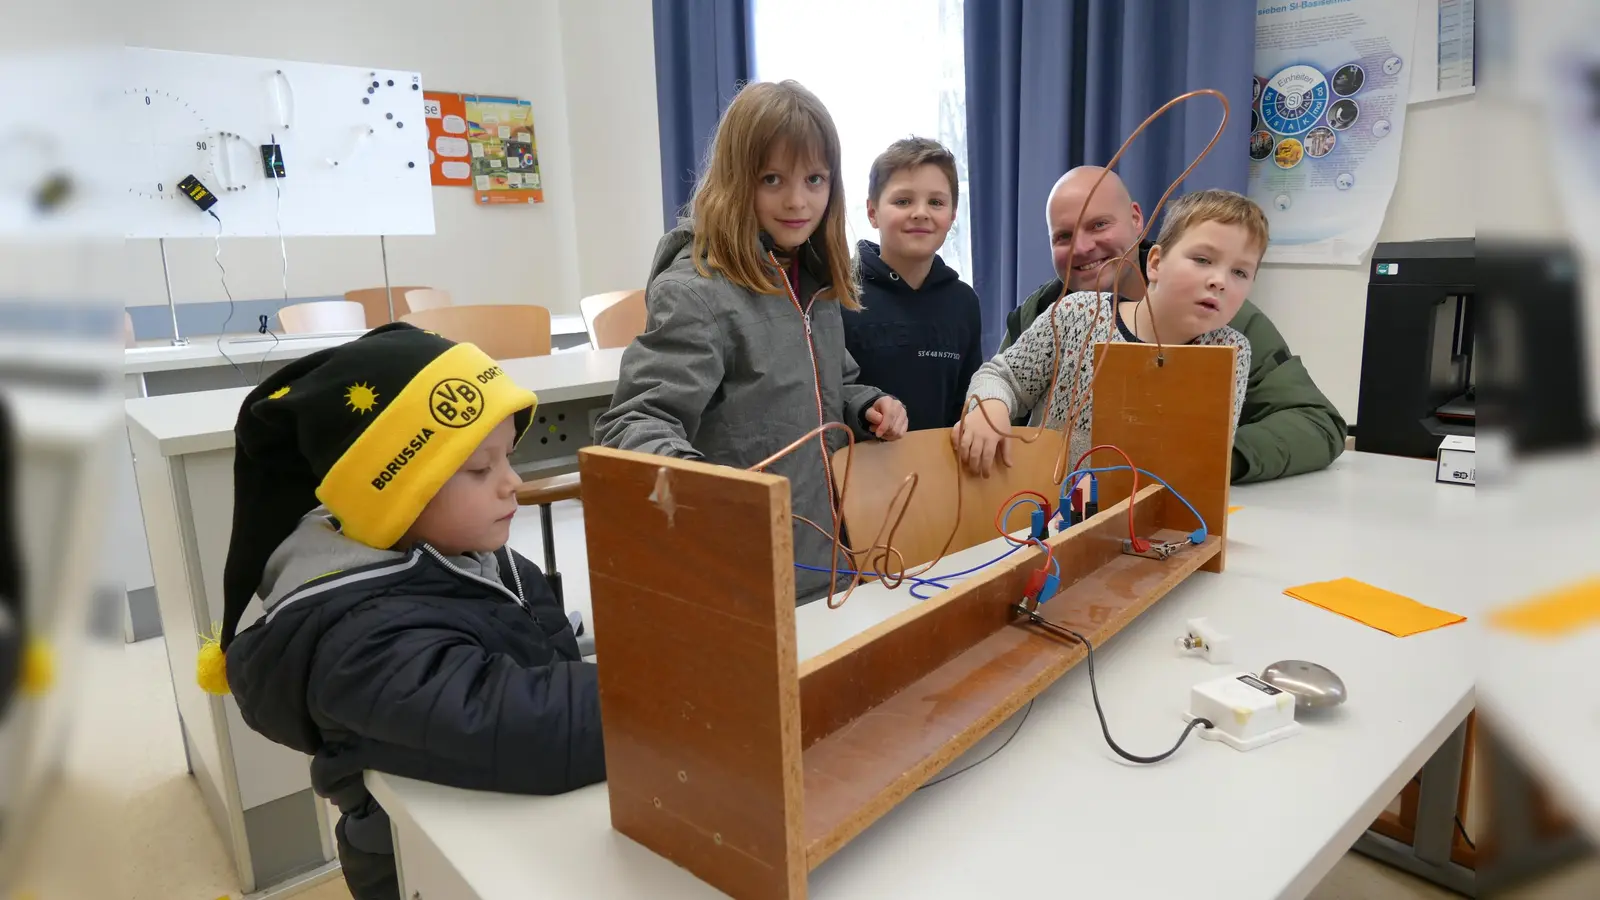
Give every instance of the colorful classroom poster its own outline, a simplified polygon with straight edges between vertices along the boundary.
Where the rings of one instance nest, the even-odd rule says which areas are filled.
[[[428,133],[430,170],[433,186],[472,186],[472,176],[464,100],[461,94],[424,91],[424,109]]]
[[[470,146],[473,186],[480,204],[525,204],[542,202],[543,197],[530,101],[501,97],[467,95],[463,98],[468,129],[467,139]]]
[[[1358,265],[1374,244],[1397,180],[1406,106],[1410,93],[1410,57],[1416,26],[1418,0],[1258,0],[1255,77],[1251,118],[1249,195],[1267,212],[1273,238],[1264,260],[1274,263]]]

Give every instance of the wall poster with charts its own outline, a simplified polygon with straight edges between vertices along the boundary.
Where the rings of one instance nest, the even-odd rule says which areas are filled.
[[[474,95],[463,95],[474,190],[479,204],[527,204],[543,202],[543,195],[530,101],[511,98]]]
[[[1264,261],[1274,263],[1357,265],[1374,244],[1397,180],[1405,113],[1410,90],[1410,63],[1418,0],[1258,0],[1251,132],[1249,194],[1268,214],[1272,240]]]
[[[424,112],[429,138],[429,156],[431,183],[436,186],[472,186],[471,155],[467,134],[464,100],[462,94],[424,91]]]

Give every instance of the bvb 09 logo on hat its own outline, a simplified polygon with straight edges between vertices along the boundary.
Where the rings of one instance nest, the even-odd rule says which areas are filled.
[[[431,392],[431,410],[433,418],[444,427],[458,428],[467,427],[482,414],[482,394],[480,390],[468,382],[458,378],[448,378],[439,382]]]

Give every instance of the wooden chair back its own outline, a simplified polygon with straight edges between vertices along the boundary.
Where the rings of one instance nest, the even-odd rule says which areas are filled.
[[[345,300],[360,303],[365,311],[366,324],[369,329],[391,322],[389,301],[385,297],[385,289],[381,287],[348,290],[344,295]],[[411,310],[406,301],[406,292],[425,289],[421,286],[394,286],[389,289],[393,302],[394,319],[397,320]]]
[[[596,314],[589,329],[593,349],[605,349],[626,347],[645,329],[646,321],[645,292],[641,290],[627,292],[619,299]]]
[[[907,474],[919,476],[910,503],[892,542],[908,569],[935,558],[950,538],[956,515],[957,483],[961,492],[960,519],[947,554],[998,538],[994,523],[997,510],[1018,491],[1032,490],[1045,496],[1054,510],[1061,490],[1051,479],[1063,436],[1049,429],[1030,445],[1014,441],[1012,468],[1001,466],[988,478],[970,475],[961,467],[951,444],[951,429],[938,428],[911,432],[897,442],[858,442],[841,513],[852,546],[863,549],[877,539],[888,511]],[[848,446],[833,454],[835,485],[844,485],[845,464],[852,456]],[[1019,511],[1007,524],[1010,530],[1025,529],[1030,520]]]
[[[488,355],[498,360],[547,355],[552,351],[550,310],[542,306],[521,304],[450,306],[411,311],[403,320],[426,330],[433,331],[453,341],[475,344]]]
[[[452,296],[448,291],[430,288],[417,288],[409,290],[406,294],[406,300],[409,312],[435,309],[454,305]]]
[[[360,303],[346,300],[308,302],[284,307],[278,311],[277,316],[283,332],[287,334],[300,334],[347,331],[363,331],[367,329],[366,312]]]
[[[631,291],[612,291],[585,297],[579,300],[580,312],[592,346],[596,343],[597,338],[595,326],[595,321],[600,313],[617,304],[635,292]]]

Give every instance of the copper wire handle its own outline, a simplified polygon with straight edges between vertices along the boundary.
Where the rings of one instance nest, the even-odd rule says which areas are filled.
[[[808,443],[814,437],[820,437],[829,429],[843,429],[852,451],[847,459],[840,497],[843,498],[843,490],[847,490],[852,466],[855,441],[853,430],[843,422],[828,422],[808,432],[776,453],[750,467],[748,471],[759,472]],[[839,571],[838,558],[842,548],[840,538],[842,518],[835,514],[834,528],[831,534],[832,546],[827,603],[829,608],[838,608],[848,599],[859,579],[854,577],[844,596],[838,603],[834,603],[834,590]],[[830,504],[835,503],[830,482]],[[821,531],[820,527],[806,520],[811,525]],[[827,470],[831,481],[831,467]]]
[[[961,477],[957,477],[955,516],[945,543],[935,558],[910,571],[906,571],[903,554],[893,544],[893,539],[907,512],[919,478],[918,473],[908,473],[890,500],[883,522],[871,544],[859,549],[846,546],[841,539],[842,515],[831,533],[806,517],[794,513],[791,517],[831,539],[832,545],[827,602],[828,608],[835,609],[844,604],[864,577],[860,573],[875,569],[880,580],[890,589],[898,588],[907,578],[915,578],[929,570],[948,553],[958,531],[963,504]],[[830,422],[808,432],[771,456],[750,467],[749,471],[763,471],[774,463],[804,446],[813,438],[830,429],[844,429],[851,452],[846,459],[843,479],[838,487],[837,505],[842,508],[847,494],[856,443],[853,430],[843,422]],[[855,574],[842,597],[834,599],[839,570],[838,558],[842,551],[847,557]]]
[[[1054,306],[1069,295],[1068,282],[1074,259],[1076,239],[1095,193],[1136,138],[1150,125],[1179,104],[1204,95],[1214,96],[1222,105],[1222,118],[1212,138],[1162,195],[1145,220],[1144,226],[1132,244],[1116,261],[1113,289],[1123,269],[1128,269],[1143,283],[1143,273],[1129,258],[1136,252],[1172,193],[1210,153],[1223,133],[1230,116],[1230,106],[1225,95],[1213,89],[1201,89],[1185,93],[1170,100],[1151,114],[1128,136],[1091,186],[1072,231],[1074,239],[1069,249],[1061,293],[1042,313],[1050,316],[1053,350],[1053,370],[1042,408],[1048,412],[1059,384],[1061,365],[1061,337],[1054,313]],[[1061,426],[1064,439],[1052,475],[1052,482],[1060,486],[1066,475],[1063,465],[1069,451],[1071,434],[1082,408],[1083,392],[1075,385],[1068,413]],[[1026,435],[997,427],[975,395],[968,395],[964,412],[975,407],[991,429],[1000,435],[1002,440],[1013,439],[1030,445],[1043,433],[1043,427]],[[1093,318],[1075,360],[1073,371],[1079,371],[1100,320],[1102,305],[1096,302]],[[1103,356],[1093,369],[1089,386],[1090,395],[1104,361]],[[1161,345],[1156,333],[1159,354]]]

